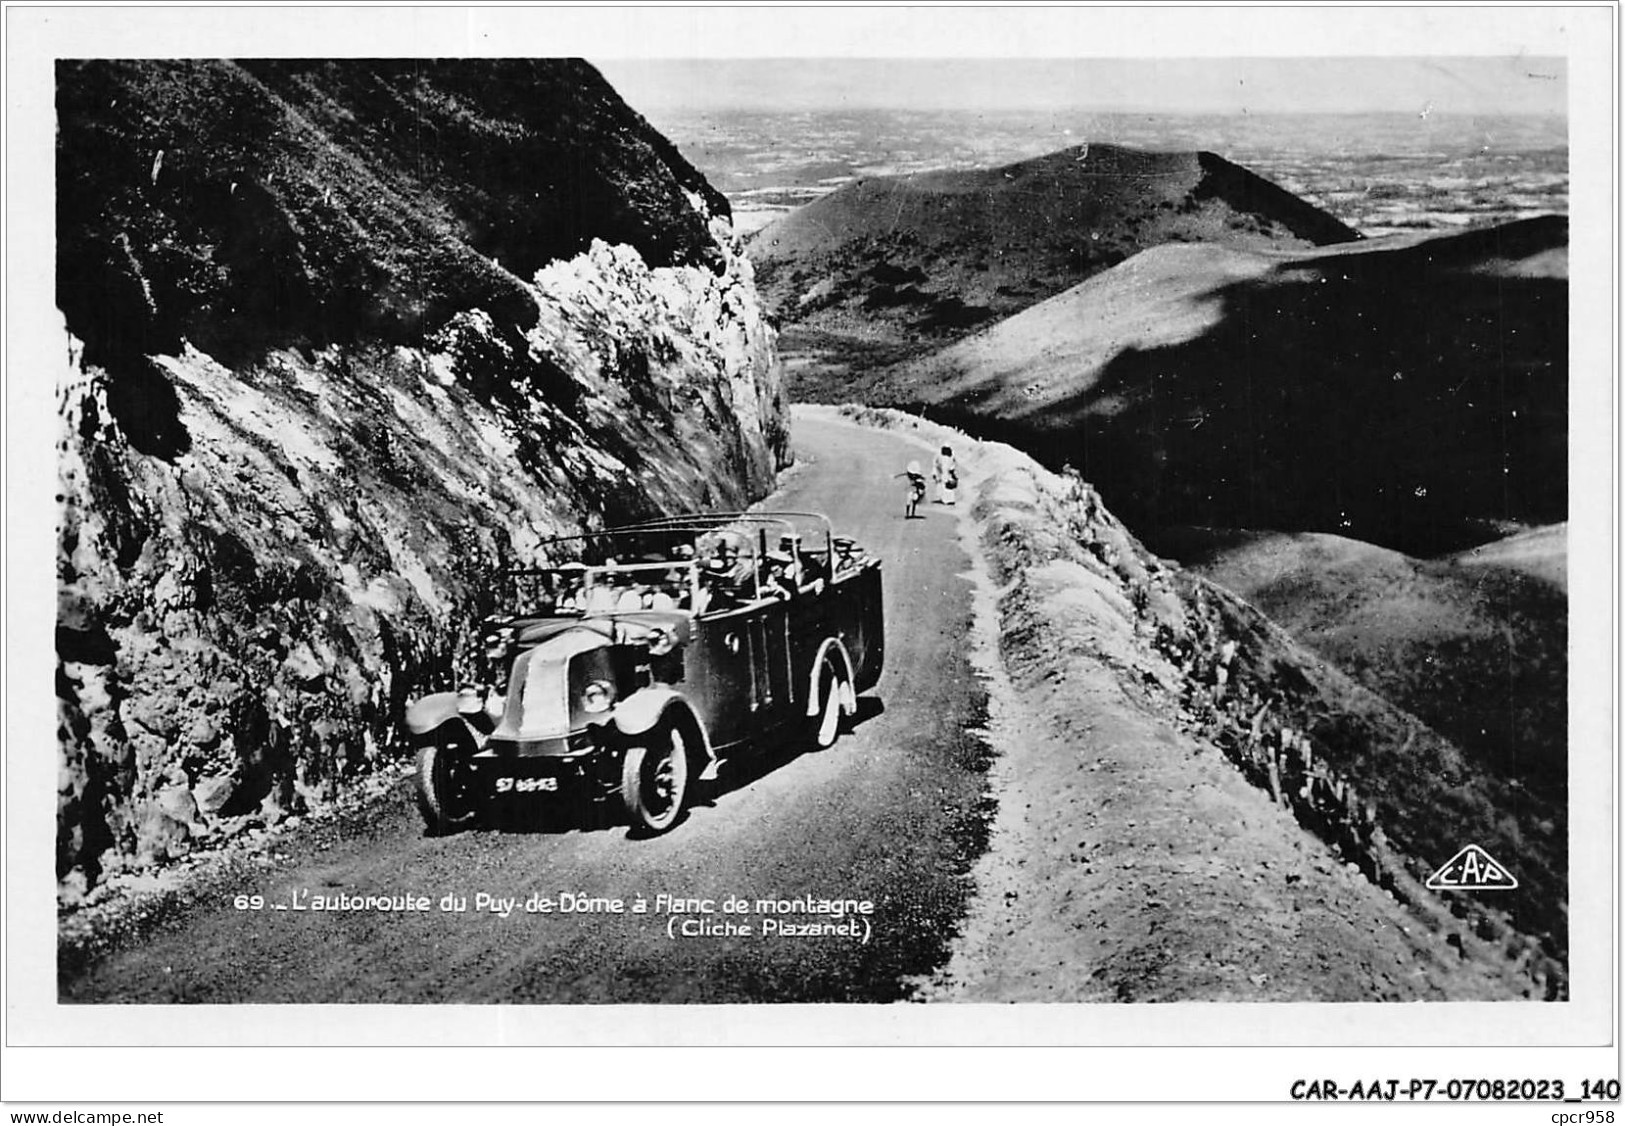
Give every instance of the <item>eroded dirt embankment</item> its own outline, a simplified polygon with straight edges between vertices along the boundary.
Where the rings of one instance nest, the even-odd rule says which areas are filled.
[[[1049,473],[1018,452],[891,412],[843,407],[845,416],[956,446],[973,506],[962,516],[962,536],[982,561],[980,630],[992,692],[997,812],[990,851],[976,869],[977,898],[947,967],[919,990],[924,998],[978,1001],[1181,1000],[1481,1000],[1564,995],[1561,935],[1516,926],[1518,917],[1562,920],[1562,895],[1540,890],[1501,911],[1463,896],[1447,903],[1421,886],[1426,874],[1450,856],[1441,840],[1487,840],[1495,827],[1473,818],[1485,808],[1443,796],[1447,787],[1478,796],[1448,742],[1316,660],[1244,603],[1146,552],[1081,480]]]

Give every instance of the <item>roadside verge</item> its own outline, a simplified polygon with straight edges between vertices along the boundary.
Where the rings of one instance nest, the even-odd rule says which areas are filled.
[[[1442,784],[1473,797],[1472,780],[1455,777],[1454,749],[1434,733],[1305,652],[1244,602],[1147,553],[1082,480],[1049,472],[1018,452],[890,410],[797,407],[916,437],[924,448],[953,444],[971,503],[961,515],[961,538],[977,563],[979,664],[988,679],[997,807],[989,850],[973,871],[977,892],[946,967],[915,990],[921,999],[977,1001],[1198,1000],[1485,1000],[1560,996],[1567,985],[1552,936],[1518,930],[1508,913],[1459,896],[1449,903],[1420,884],[1447,834],[1472,830],[1473,801],[1436,801]]]

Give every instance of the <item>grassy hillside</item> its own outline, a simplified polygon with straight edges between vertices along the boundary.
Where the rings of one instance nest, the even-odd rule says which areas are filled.
[[[748,246],[766,299],[780,321],[789,326],[787,348],[832,335],[844,348],[950,340],[1039,302],[1152,246],[1170,242],[1208,242],[1247,247],[1309,247],[1353,240],[1359,236],[1333,218],[1269,182],[1211,153],[1150,153],[1109,145],[1086,145],[991,170],[934,172],[863,180],[842,188],[778,220],[755,235]]]
[[[1262,252],[1208,246],[1156,248],[950,348],[872,375],[847,390],[866,401],[912,408],[1021,446],[1052,466],[1071,464],[1094,482],[1124,519],[1143,531],[1180,524],[1324,531],[1430,556],[1494,538],[1503,523],[1544,524],[1567,518],[1567,221],[1556,216],[1449,236],[1376,242],[1308,253]]]
[[[1566,591],[1568,587],[1567,544],[1567,524],[1561,524],[1513,534],[1502,539],[1473,547],[1450,557],[1449,561],[1462,568],[1472,568],[1479,565],[1494,566],[1516,571],[1544,581],[1555,589]]]
[[[1157,541],[1158,550],[1178,556],[1193,571],[1242,596],[1312,651],[1451,739],[1484,772],[1525,789],[1543,804],[1561,808],[1567,795],[1567,595],[1562,585],[1491,560],[1502,553],[1492,547],[1473,565],[1454,559],[1426,561],[1333,535],[1193,533]],[[1552,532],[1539,537],[1551,547]]]
[[[1046,776],[1060,776],[1104,816],[1077,821],[1054,816],[1073,794],[1046,795],[1038,802],[1048,811],[1021,862],[1061,883],[1045,900],[1064,912],[1091,890],[1090,865],[1101,862],[1108,887],[1166,870],[1142,894],[1161,900],[1185,894],[1191,857],[1170,844],[1167,859],[1144,844],[1211,830],[1224,837],[1256,829],[1255,818],[1194,827],[1190,793],[1209,765],[1190,760],[1203,754],[1225,761],[1368,881],[1393,895],[1460,956],[1521,979],[1525,997],[1556,999],[1566,996],[1568,944],[1568,820],[1563,793],[1535,789],[1347,673],[1232,591],[1150,552],[1105,504],[1099,492],[1074,474],[1052,474],[1008,446],[965,441],[952,431],[890,411],[849,407],[842,412],[862,422],[912,431],[931,442],[952,441],[964,467],[975,520],[997,594],[1000,654],[1014,684],[1034,704],[1006,720],[1061,739],[1041,767]],[[1514,868],[1521,886],[1489,896],[1428,890],[1427,877],[1470,841]],[[1089,688],[1105,673],[1163,731],[1128,733]],[[1104,867],[1101,820],[1122,799],[1143,811],[1112,844],[1135,862],[1132,874]],[[1357,946],[1302,934],[1308,923],[1287,906],[1285,932],[1328,945],[1328,957],[1347,956]],[[1393,554],[1339,542],[1335,547],[1368,566]],[[1265,577],[1275,556],[1262,548],[1253,554],[1255,575]],[[1269,872],[1269,882],[1292,895],[1293,873]],[[1122,792],[1143,777],[1154,787],[1149,796]],[[1138,914],[1142,902],[1129,896],[1122,909]],[[1253,890],[1242,883],[1231,905]],[[1002,905],[1019,916],[1029,904]],[[1085,765],[1067,771],[1067,754]]]

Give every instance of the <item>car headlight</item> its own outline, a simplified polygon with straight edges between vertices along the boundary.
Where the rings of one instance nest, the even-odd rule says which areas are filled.
[[[583,691],[582,704],[586,712],[595,714],[605,712],[613,704],[615,695],[613,685],[604,680],[596,680],[589,683]]]

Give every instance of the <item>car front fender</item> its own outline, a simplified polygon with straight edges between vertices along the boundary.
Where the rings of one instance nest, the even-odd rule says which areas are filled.
[[[681,699],[676,691],[667,687],[646,687],[635,692],[616,707],[612,719],[615,728],[623,735],[633,736],[642,734],[654,727],[670,704]]]
[[[708,733],[699,717],[676,690],[664,686],[642,688],[624,700],[616,707],[611,722],[619,735],[630,738],[641,735],[652,729],[671,713],[676,712],[699,734],[707,760],[714,758]]]
[[[415,739],[442,728],[445,724],[456,721],[466,730],[471,744],[476,748],[482,747],[488,735],[484,728],[491,726],[489,719],[483,726],[476,720],[487,719],[483,714],[473,717],[460,713],[458,693],[444,692],[425,696],[408,706],[404,719],[405,726],[410,735]]]

